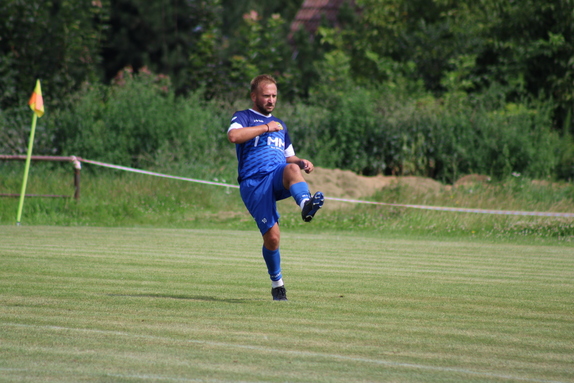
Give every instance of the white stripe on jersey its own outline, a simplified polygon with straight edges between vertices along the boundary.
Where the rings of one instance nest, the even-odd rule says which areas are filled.
[[[293,146],[294,145],[290,145],[289,147],[284,150],[285,156],[287,158],[295,155],[295,152]]]
[[[228,132],[234,129],[237,129],[242,128],[244,127],[240,124],[236,122],[232,123],[228,129]]]

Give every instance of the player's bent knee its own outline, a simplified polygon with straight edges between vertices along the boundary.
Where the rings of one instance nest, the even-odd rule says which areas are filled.
[[[295,182],[300,182],[304,180],[303,176],[302,176],[300,167],[296,164],[289,164],[285,167],[283,175],[284,180],[288,183]]]

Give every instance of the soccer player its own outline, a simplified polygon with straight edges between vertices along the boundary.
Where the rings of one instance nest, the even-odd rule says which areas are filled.
[[[260,75],[251,80],[251,93],[252,109],[234,112],[227,134],[230,142],[236,144],[236,152],[238,160],[238,179],[242,200],[255,221],[263,237],[262,253],[271,279],[273,300],[287,300],[280,264],[281,258],[279,248],[280,241],[279,218],[276,201],[292,196],[301,209],[303,221],[309,222],[323,205],[324,197],[320,191],[312,196],[300,170],[310,173],[314,167],[311,162],[296,156],[285,123],[271,114],[275,108],[277,97],[277,82],[271,75]]]

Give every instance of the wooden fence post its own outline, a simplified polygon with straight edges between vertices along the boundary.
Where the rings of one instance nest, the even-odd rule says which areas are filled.
[[[79,201],[80,197],[80,182],[81,162],[74,156],[73,155],[72,160],[74,168],[74,186],[75,188],[74,197],[76,201]]]

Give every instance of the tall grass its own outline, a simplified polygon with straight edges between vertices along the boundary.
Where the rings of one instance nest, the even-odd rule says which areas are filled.
[[[230,220],[234,217],[234,212],[240,212],[242,205],[240,197],[235,193],[215,187],[180,181],[174,181],[156,177],[122,173],[115,171],[93,173],[86,169],[81,174],[81,196],[79,201],[73,200],[74,188],[71,168],[40,165],[31,168],[28,184],[27,194],[52,194],[69,195],[71,198],[26,198],[22,221],[28,224],[84,225],[99,226],[135,226],[194,227],[208,226]],[[0,191],[8,193],[19,193],[22,179],[17,166],[12,166],[9,172],[4,165],[0,186]],[[16,198],[2,198],[0,202],[0,222],[7,223],[13,221],[18,202]]]
[[[183,228],[213,228],[255,230],[254,225],[241,200],[237,189],[206,185],[136,174],[128,174],[110,170],[93,173],[85,169],[81,178],[81,198],[78,202],[72,199],[26,198],[22,221],[24,225],[107,226],[145,226]],[[290,230],[312,232],[327,230],[374,232],[421,235],[425,236],[556,239],[568,242],[574,241],[574,218],[524,216],[509,216],[469,213],[439,212],[397,207],[365,205],[327,201],[325,207],[311,224],[303,223],[297,206],[289,199],[279,203],[282,227]],[[487,184],[476,184],[468,187],[444,188],[436,193],[403,185],[383,189],[369,200],[399,204],[410,204],[504,210],[574,212],[574,186],[570,184],[534,183],[521,177]],[[58,194],[73,195],[73,181],[71,168],[32,167],[28,190],[29,194]],[[18,193],[21,185],[21,165],[4,165],[0,170],[0,193]],[[0,203],[0,223],[4,225],[14,224],[18,202],[16,198],[1,198]],[[234,182],[217,178],[217,181]]]

